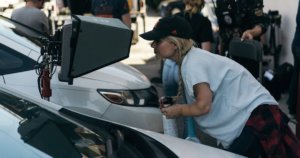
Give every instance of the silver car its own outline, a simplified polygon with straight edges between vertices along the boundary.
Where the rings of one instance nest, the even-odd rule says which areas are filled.
[[[163,132],[162,123],[162,116],[158,106],[158,97],[156,91],[151,85],[147,77],[133,67],[123,64],[119,62],[88,74],[78,78],[74,79],[73,86],[59,81],[57,76],[60,68],[59,66],[55,67],[56,70],[53,75],[51,82],[52,95],[49,101],[62,105],[67,106],[77,111],[84,112],[88,109],[93,111],[96,117],[144,129],[159,132]],[[40,96],[37,80],[38,76],[35,71],[35,67],[40,56],[40,52],[41,46],[39,37],[46,37],[44,35],[9,19],[0,16],[0,82],[33,96]]]
[[[47,157],[64,158],[85,158],[89,157],[102,158],[179,158],[196,158],[200,157],[211,158],[241,158],[241,156],[219,149],[173,137],[154,132],[133,128],[88,116],[92,110],[87,110],[85,114],[78,113],[72,110],[35,97],[29,96],[0,84],[0,147],[1,157],[6,157],[10,158],[19,157],[28,157],[33,158],[38,157],[49,158]]]

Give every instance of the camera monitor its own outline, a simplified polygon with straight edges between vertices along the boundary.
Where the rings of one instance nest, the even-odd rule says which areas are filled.
[[[59,75],[59,80],[62,81],[72,83],[72,79],[83,75],[108,65],[112,64],[128,57],[129,57],[131,42],[133,31],[124,24],[118,19],[95,17],[90,16],[86,16],[72,15],[72,23],[65,25],[62,29],[62,56],[61,71]]]

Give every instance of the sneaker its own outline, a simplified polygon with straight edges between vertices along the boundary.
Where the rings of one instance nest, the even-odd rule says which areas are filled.
[[[296,115],[294,114],[288,114],[287,116],[291,119],[296,119]]]
[[[290,120],[290,122],[296,124],[297,123],[296,116],[295,114],[289,114],[287,115]]]

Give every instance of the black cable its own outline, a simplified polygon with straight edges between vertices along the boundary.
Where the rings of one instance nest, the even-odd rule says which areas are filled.
[[[39,93],[42,99],[42,95],[41,88],[42,88],[41,85],[42,87],[41,82],[41,78],[42,74],[41,72],[38,76],[37,82],[38,86]]]

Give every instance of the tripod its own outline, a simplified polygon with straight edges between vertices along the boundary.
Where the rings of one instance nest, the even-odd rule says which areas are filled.
[[[269,46],[268,48],[271,55],[273,55],[274,61],[274,69],[276,69],[279,65],[279,57],[282,47],[282,45],[280,44],[278,44],[279,39],[279,30],[281,22],[281,15],[277,12],[279,11],[271,11],[271,9],[268,13],[270,21],[270,31],[269,42]]]

